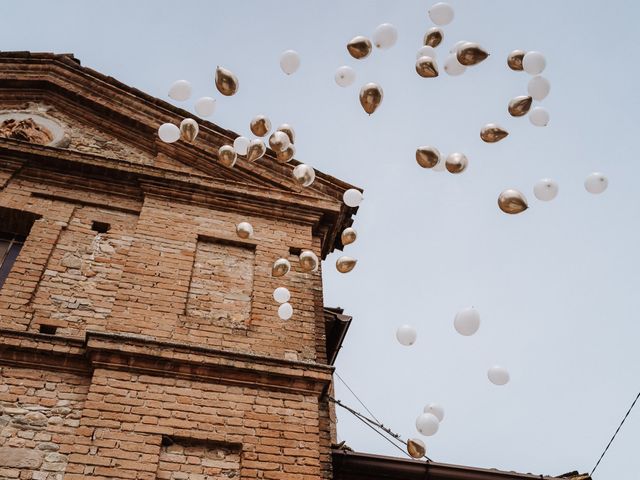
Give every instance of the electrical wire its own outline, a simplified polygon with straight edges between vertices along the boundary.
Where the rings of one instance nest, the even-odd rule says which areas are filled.
[[[358,396],[351,388],[341,376],[336,372],[333,373],[337,376],[337,377],[345,386],[351,393],[356,399],[365,409],[378,423],[381,423],[373,413],[369,409]]]

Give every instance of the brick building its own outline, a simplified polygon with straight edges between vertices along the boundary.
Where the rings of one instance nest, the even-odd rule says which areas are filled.
[[[71,55],[0,52],[0,457],[0,478],[47,479],[117,478],[122,479],[355,479],[364,472],[376,478],[390,470],[398,478],[455,478],[500,479],[533,477],[469,469],[475,476],[459,476],[460,468],[331,450],[335,435],[335,416],[326,394],[331,388],[333,365],[351,318],[323,305],[321,270],[303,273],[297,263],[300,252],[309,249],[322,258],[340,245],[340,232],[351,224],[354,211],[340,200],[350,185],[318,171],[314,185],[303,189],[290,176],[295,162],[279,164],[270,151],[258,162],[239,161],[232,169],[217,163],[217,149],[237,136],[209,122],[202,122],[196,143],[163,144],[157,137],[157,127],[164,122],[178,123],[191,114],[83,66]],[[280,321],[271,292],[280,285],[292,291],[293,319]],[[273,278],[272,263],[282,257],[289,259],[293,269],[285,277]],[[236,235],[236,225],[244,220],[253,224],[254,236],[243,240]]]

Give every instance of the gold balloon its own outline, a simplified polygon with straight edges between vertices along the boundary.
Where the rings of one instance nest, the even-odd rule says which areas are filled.
[[[288,137],[285,132],[276,131],[271,134],[269,138],[269,145],[271,149],[275,152],[280,152],[284,150],[288,145],[290,143]]]
[[[318,258],[311,250],[306,250],[300,253],[299,259],[299,263],[301,271],[306,272],[310,272],[318,270],[319,262]]]
[[[456,174],[461,173],[467,168],[468,164],[468,159],[464,154],[460,153],[452,153],[446,158],[445,165],[446,169],[451,173]]]
[[[196,121],[190,118],[185,118],[180,124],[180,130],[182,139],[189,143],[193,143],[199,132],[199,127]]]
[[[274,262],[272,269],[272,277],[281,277],[287,274],[290,270],[291,266],[288,260],[284,258],[280,258]]]
[[[428,146],[420,146],[416,151],[416,160],[419,165],[424,168],[432,168],[436,166],[440,161],[441,157],[440,152],[436,148]]]
[[[459,63],[465,66],[470,66],[475,65],[485,60],[489,55],[481,46],[475,43],[468,42],[460,46],[456,54]]]
[[[347,45],[347,49],[353,58],[357,59],[361,59],[367,57],[371,53],[372,49],[372,45],[371,41],[367,38],[363,36],[355,36]]]
[[[237,155],[233,147],[229,145],[224,145],[218,149],[218,161],[223,165],[229,167],[233,167],[235,164],[237,159]]]
[[[243,239],[247,239],[252,236],[253,232],[253,228],[251,224],[247,222],[242,222],[236,225],[236,232],[238,236],[239,237]]]
[[[522,50],[514,50],[508,55],[507,62],[509,68],[515,71],[523,71],[523,59],[526,52]]]
[[[499,195],[498,202],[499,208],[504,212],[508,214],[517,214],[525,211],[528,207],[526,198],[520,191],[513,189],[506,189]]]
[[[419,58],[416,62],[415,67],[416,71],[421,77],[426,78],[430,78],[437,77],[439,74],[435,60],[430,57],[425,56]]]
[[[295,153],[295,145],[291,144],[284,150],[276,153],[276,156],[279,163],[286,163],[288,162],[294,157]]]
[[[288,136],[291,143],[295,143],[295,133],[291,125],[285,123],[285,124],[280,125],[276,130],[284,132]]]
[[[357,261],[356,259],[347,256],[343,256],[338,258],[336,262],[336,269],[341,273],[347,273],[351,271],[355,268]]]
[[[229,70],[219,66],[216,69],[215,78],[215,82],[216,86],[220,93],[226,96],[231,96],[237,93],[239,86],[239,82],[236,76]]]
[[[266,152],[266,147],[264,143],[261,139],[255,139],[250,142],[248,147],[246,156],[247,160],[251,162],[257,160],[263,156]]]
[[[418,439],[409,439],[407,443],[407,451],[412,458],[417,459],[424,457],[426,454],[426,447],[423,441]]]
[[[518,117],[526,115],[530,109],[533,100],[531,96],[519,96],[514,98],[509,102],[508,109],[509,113],[514,117]]]
[[[432,27],[425,33],[424,38],[424,42],[423,42],[425,46],[430,46],[436,48],[442,42],[444,35],[442,29],[436,27]]]
[[[351,244],[355,242],[357,237],[357,233],[355,229],[354,229],[350,227],[345,229],[344,229],[341,235],[341,241],[344,247],[345,246]]]
[[[258,115],[252,119],[250,123],[250,129],[253,134],[259,137],[265,136],[271,129],[271,123],[268,117],[264,115]]]
[[[365,111],[370,115],[375,112],[381,102],[383,98],[383,92],[382,88],[378,85],[374,83],[368,83],[361,88],[359,96],[361,105]]]
[[[504,129],[496,124],[491,123],[487,124],[481,129],[480,136],[482,140],[488,143],[494,143],[499,141],[503,139],[509,135],[509,132]]]

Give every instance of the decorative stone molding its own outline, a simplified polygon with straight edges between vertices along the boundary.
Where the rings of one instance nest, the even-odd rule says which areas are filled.
[[[62,126],[56,121],[43,115],[29,111],[19,111],[12,110],[0,112],[0,138],[8,138],[42,145],[62,148],[66,148],[70,142],[70,138],[65,132]]]

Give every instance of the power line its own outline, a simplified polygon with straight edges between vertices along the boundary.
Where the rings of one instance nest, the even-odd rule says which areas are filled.
[[[333,373],[337,376],[337,377],[345,386],[352,394],[356,399],[375,420],[379,423],[381,423],[371,411],[363,402],[340,375],[336,372]]]
[[[636,403],[640,397],[640,391],[635,398],[616,430],[612,437],[608,443],[590,474],[591,477],[595,471],[608,450],[625,421],[634,407]]]

